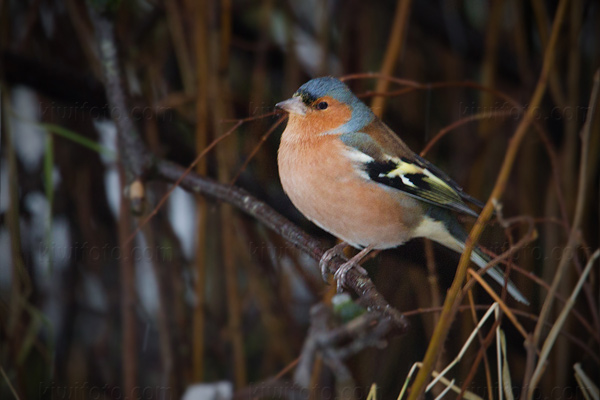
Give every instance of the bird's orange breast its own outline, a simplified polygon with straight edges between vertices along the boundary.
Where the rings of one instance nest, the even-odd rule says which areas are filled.
[[[307,135],[295,130],[300,127],[293,123],[288,125],[282,137],[278,157],[279,173],[283,188],[295,206],[310,220],[337,237],[356,247],[364,247],[371,244],[380,249],[398,246],[411,238],[410,232],[420,221],[421,210],[418,201],[395,190],[371,181],[359,171],[353,161],[347,157],[348,148],[343,144],[338,135]]]

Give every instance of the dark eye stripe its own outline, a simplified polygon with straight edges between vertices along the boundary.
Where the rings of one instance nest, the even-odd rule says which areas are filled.
[[[303,90],[298,90],[295,95],[296,95],[300,96],[303,102],[307,105],[308,105],[314,102],[317,98],[309,93]]]

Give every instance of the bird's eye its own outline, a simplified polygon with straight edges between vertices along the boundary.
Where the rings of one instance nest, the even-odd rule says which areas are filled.
[[[317,105],[317,109],[322,110],[323,110],[327,109],[328,105],[328,103],[323,101],[324,102],[319,102]]]

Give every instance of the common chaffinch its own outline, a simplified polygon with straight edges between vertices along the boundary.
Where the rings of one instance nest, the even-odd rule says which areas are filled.
[[[278,155],[279,176],[284,190],[301,213],[317,225],[344,241],[324,254],[321,266],[325,275],[328,260],[348,245],[363,250],[339,268],[335,275],[339,291],[343,286],[347,271],[353,267],[366,274],[359,263],[372,249],[389,249],[400,245],[413,238],[426,237],[458,252],[463,252],[467,235],[452,212],[458,212],[477,217],[477,213],[466,205],[465,201],[481,207],[481,203],[467,194],[443,172],[409,149],[405,143],[338,79],[331,77],[323,77],[310,80],[299,88],[292,98],[275,105],[289,113],[287,126],[282,135]],[[490,259],[477,247],[472,251],[471,260],[480,267],[485,267]],[[522,303],[529,304],[512,282],[507,281],[508,293]],[[504,284],[503,271],[496,266],[486,272],[500,284]]]

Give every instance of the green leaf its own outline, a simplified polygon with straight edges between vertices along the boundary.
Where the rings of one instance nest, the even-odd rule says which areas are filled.
[[[113,151],[104,146],[77,133],[59,125],[54,124],[50,123],[40,123],[39,126],[43,128],[52,133],[65,138],[85,147],[98,153],[114,157],[115,155]]]

